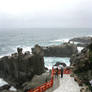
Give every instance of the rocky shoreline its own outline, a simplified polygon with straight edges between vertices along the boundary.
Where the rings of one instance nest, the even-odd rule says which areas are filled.
[[[33,47],[32,50],[32,54],[28,51],[24,53],[21,51],[24,49],[20,48],[17,48],[17,53],[14,53],[9,56],[5,56],[1,58],[0,59],[0,77],[4,79],[8,84],[1,87],[0,88],[0,92],[12,92],[14,91],[10,91],[11,86],[15,87],[16,89],[16,91],[14,92],[25,92],[31,88],[35,88],[35,87],[39,86],[47,81],[49,81],[51,77],[51,71],[47,72],[48,69],[44,66],[44,56],[51,57],[70,57],[71,59],[70,58],[71,67],[73,67],[72,71],[73,71],[72,75],[70,76],[74,76],[75,81],[77,81],[80,86],[86,85],[87,87],[88,88],[81,89],[81,92],[91,92],[89,91],[82,91],[85,89],[85,90],[89,89],[91,90],[92,86],[91,88],[90,82],[92,79],[92,62],[90,58],[92,58],[92,52],[91,54],[92,48],[92,43],[91,45],[92,39],[92,37],[79,37],[81,38],[77,38],[71,39],[68,43],[64,43],[61,45],[47,46],[43,46],[35,45],[34,49]],[[79,54],[77,48],[78,46],[82,46],[85,47]],[[64,64],[62,65],[66,66],[66,64],[59,62],[57,62],[56,65],[60,64]],[[76,42],[81,42],[77,44],[77,45],[73,43],[73,41]],[[71,42],[72,41],[72,44]]]

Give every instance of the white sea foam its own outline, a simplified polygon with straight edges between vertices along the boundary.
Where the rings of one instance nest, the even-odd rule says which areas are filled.
[[[69,63],[70,58],[66,57],[65,58],[57,57],[44,57],[45,65],[45,66],[50,69],[53,68],[51,67],[57,63],[55,62],[64,62],[68,67],[70,65],[70,61]]]
[[[1,78],[0,79],[0,87],[5,85],[8,84],[8,83]]]
[[[59,39],[53,41],[55,42],[68,42],[70,40],[66,38],[67,39]]]
[[[72,43],[76,44],[76,45],[80,43],[81,42],[76,42],[70,41],[70,43]]]
[[[92,37],[92,35],[87,35],[88,37]]]
[[[1,78],[0,79],[0,87],[1,87],[8,84],[8,83]],[[9,90],[12,91],[17,91],[17,89],[12,86]]]
[[[24,46],[23,48],[23,52],[28,51],[32,52],[31,48],[33,47],[28,47]]]
[[[9,90],[12,91],[17,91],[17,89],[12,86]]]
[[[81,50],[85,47],[77,47],[79,54],[81,51]]]
[[[5,55],[1,55],[0,58],[1,58]]]
[[[23,48],[23,53],[27,51],[30,51],[31,54],[32,52],[31,48],[34,46],[23,46],[19,45],[15,47],[12,47],[12,51],[13,50],[11,53],[5,54],[0,55],[0,59],[1,58],[4,56],[11,56],[11,54],[17,52],[17,49],[18,47]]]

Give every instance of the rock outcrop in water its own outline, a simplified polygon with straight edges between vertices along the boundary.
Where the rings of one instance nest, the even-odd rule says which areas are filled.
[[[79,85],[83,85],[84,84],[88,86],[89,88],[89,90],[90,88],[92,92],[92,87],[90,83],[90,82],[92,79],[92,44],[91,44],[85,48],[80,52],[82,53],[76,54],[72,56],[70,61],[72,66],[74,66],[73,72],[75,76],[75,80],[77,80],[79,84]],[[89,91],[80,91],[83,92],[91,92]]]
[[[57,46],[53,45],[53,46],[42,47],[44,51],[44,56],[51,57],[69,57],[73,54],[79,52],[77,50],[77,46],[73,44],[67,43],[65,43],[61,45],[55,45]]]
[[[68,40],[74,42],[78,42],[77,46],[85,47],[90,44],[91,44],[92,40],[92,37],[88,37],[90,36],[86,37],[78,37]]]
[[[34,75],[39,75],[43,73],[44,71],[44,66],[43,51],[41,54],[41,50],[39,46],[39,49],[37,49],[34,51],[33,52],[31,55],[30,52],[25,52],[23,55],[22,50],[22,48],[18,48],[17,51],[17,53],[15,53],[10,56],[5,56],[1,58],[0,59],[0,77],[4,79],[6,81],[11,85],[12,85],[17,88],[21,88],[21,85],[26,82],[28,81],[32,81],[30,80],[32,79]]]

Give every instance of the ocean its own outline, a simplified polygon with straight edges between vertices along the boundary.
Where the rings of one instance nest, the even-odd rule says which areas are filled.
[[[57,45],[64,43],[62,42],[66,42],[70,39],[74,37],[87,36],[91,36],[92,34],[92,29],[82,28],[18,28],[14,29],[14,28],[12,29],[0,29],[0,57],[7,55],[11,55],[9,54],[16,52],[17,47],[22,47],[24,52],[26,51],[30,51],[31,53],[31,48],[34,47],[35,44],[38,44],[42,46]],[[45,62],[45,66],[49,68],[53,67],[51,66],[53,65],[57,62],[64,62],[68,65],[70,64],[69,62],[70,58],[68,57],[61,58],[59,57],[44,57]]]

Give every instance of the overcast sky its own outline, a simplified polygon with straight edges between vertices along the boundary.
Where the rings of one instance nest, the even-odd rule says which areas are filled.
[[[0,28],[23,28],[44,27],[51,28],[55,27],[59,28],[57,27],[62,28],[62,27],[67,28],[85,28],[92,28],[92,0],[0,0]]]

